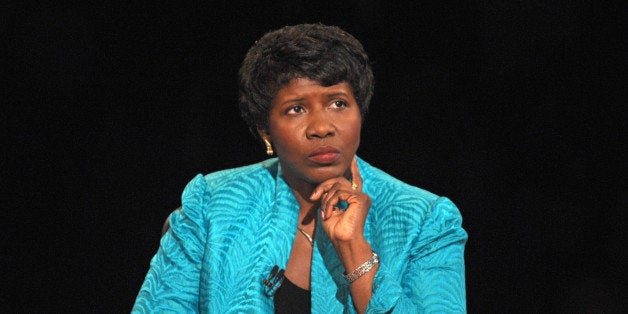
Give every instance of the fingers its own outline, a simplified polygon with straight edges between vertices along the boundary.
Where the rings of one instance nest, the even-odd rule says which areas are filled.
[[[368,196],[362,192],[347,187],[348,181],[346,182],[337,182],[331,186],[329,190],[323,193],[320,200],[321,202],[321,217],[324,221],[333,214],[340,214],[344,212],[359,211],[366,209],[366,213],[370,205]],[[345,201],[348,205],[345,210],[340,210],[337,204],[341,201]]]
[[[310,196],[310,200],[314,201],[321,200],[321,206],[324,201],[329,199],[333,193],[329,193],[338,190],[359,191],[359,188],[353,189],[352,187],[352,183],[346,179],[342,177],[328,180],[318,185],[315,189]]]
[[[346,193],[341,193],[343,184],[339,182],[335,182],[325,188],[321,196],[320,201],[321,215],[323,219],[330,217],[334,210],[338,209],[337,206],[340,200],[347,197]]]
[[[336,178],[325,181],[317,186],[312,193],[309,198],[313,201],[319,200],[325,193],[331,189],[331,187],[338,179],[337,180]]]
[[[357,161],[357,157],[354,156],[353,160],[351,163],[350,168],[352,179],[352,186],[356,186],[355,190],[360,191],[362,191],[363,183],[363,182],[359,169]]]
[[[338,209],[337,206],[340,201],[348,201],[359,192],[351,188],[351,184],[346,178],[335,178],[321,183],[315,190],[309,198],[314,201],[320,200],[322,217],[330,217],[330,216],[334,210]]]
[[[344,177],[336,177],[323,182],[316,187],[309,198],[313,201],[320,201],[321,205],[321,215],[323,219],[330,217],[334,210],[338,209],[337,206],[340,201],[346,201],[350,205],[353,203],[362,203],[359,196],[362,194],[363,182],[358,166],[357,159],[354,155],[349,168],[351,176],[351,181]]]
[[[333,178],[323,182],[317,186],[309,198],[313,201],[319,200],[323,194],[331,190],[332,186],[338,182],[348,183],[348,187],[351,187],[352,190],[362,191],[363,181],[358,167],[357,160],[355,155],[350,165],[350,170],[352,181],[350,182],[343,177]],[[352,186],[355,185],[355,188]]]
[[[339,209],[337,204],[341,201],[345,201],[350,204],[351,199],[356,196],[356,192],[352,190],[348,190],[345,188],[347,184],[335,183],[328,192],[325,192],[321,198],[321,209],[327,213],[334,210]]]

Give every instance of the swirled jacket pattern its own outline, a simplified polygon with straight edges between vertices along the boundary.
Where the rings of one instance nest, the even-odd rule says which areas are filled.
[[[182,209],[171,213],[169,231],[162,237],[158,251],[151,261],[149,270],[132,309],[132,313],[273,313],[273,300],[265,295],[262,283],[275,264],[285,269],[297,229],[298,203],[282,176],[277,158],[248,166],[216,172],[205,176],[197,175],[185,188],[182,197]],[[458,313],[466,311],[464,264],[464,248],[467,237],[459,211],[450,200],[404,183],[358,158],[359,167],[363,178],[363,191],[373,199],[365,226],[365,237],[380,257],[380,265],[373,284],[373,295],[367,307],[367,313]],[[319,224],[316,230],[311,273],[312,313],[355,313],[348,286],[341,275],[345,270],[333,246]]]

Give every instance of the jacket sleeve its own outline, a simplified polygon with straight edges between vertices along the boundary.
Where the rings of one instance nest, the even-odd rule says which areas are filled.
[[[462,219],[457,207],[447,198],[441,197],[432,204],[427,216],[417,236],[414,240],[407,265],[404,269],[393,269],[389,265],[381,264],[373,284],[373,295],[367,309],[367,313],[466,313],[464,250],[467,234],[461,225]],[[392,271],[404,272],[401,277]]]
[[[135,301],[132,313],[152,313],[156,312],[191,313],[198,312],[200,272],[206,238],[207,228],[203,214],[209,196],[207,184],[203,176],[199,174],[185,188],[182,197],[182,209],[174,211],[170,217],[170,228],[162,238],[158,251],[151,261],[149,271]]]

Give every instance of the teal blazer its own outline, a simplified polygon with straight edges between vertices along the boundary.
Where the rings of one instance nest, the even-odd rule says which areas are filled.
[[[273,313],[273,298],[265,295],[262,282],[269,274],[274,264],[285,269],[296,232],[299,207],[290,188],[282,177],[278,160],[274,158],[253,165],[221,171],[204,176],[198,174],[185,188],[182,197],[182,209],[172,213],[169,219],[171,227],[163,237],[132,309],[133,313],[165,312],[188,313]],[[371,197],[372,203],[365,225],[365,236],[381,260],[373,285],[373,295],[367,307],[367,313],[391,312],[396,313],[458,313],[466,311],[464,264],[464,251],[467,235],[461,225],[462,219],[458,209],[450,200],[404,183],[358,158],[359,169],[363,179],[363,191]],[[316,231],[311,270],[311,287],[312,313],[355,313],[349,288],[342,275],[345,270],[328,237],[318,223]]]

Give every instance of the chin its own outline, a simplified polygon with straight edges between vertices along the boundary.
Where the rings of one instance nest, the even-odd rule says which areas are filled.
[[[319,184],[327,180],[346,175],[348,167],[343,167],[340,165],[336,166],[332,166],[320,168],[312,170],[308,176],[311,183]]]

